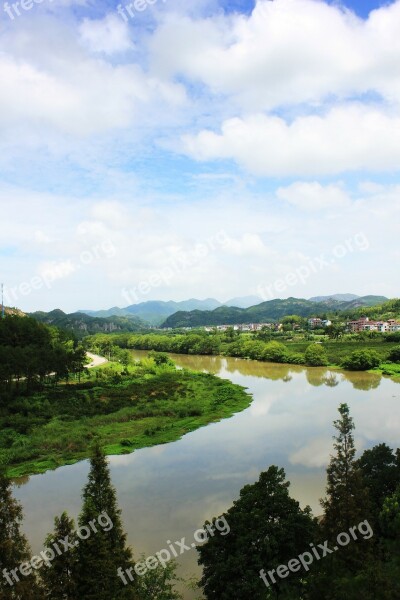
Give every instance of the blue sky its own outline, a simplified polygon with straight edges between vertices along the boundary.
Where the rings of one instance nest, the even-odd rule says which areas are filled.
[[[398,296],[398,242],[400,138],[399,40],[400,1],[388,3],[366,1],[343,4],[315,0],[234,1],[210,0],[142,2],[129,18],[125,2],[117,3],[60,0],[57,5],[47,1],[17,15],[0,5],[0,205],[0,278],[6,285],[7,303],[29,310],[104,308],[154,299],[219,298],[256,294],[263,299],[292,296],[303,297],[341,292]]]

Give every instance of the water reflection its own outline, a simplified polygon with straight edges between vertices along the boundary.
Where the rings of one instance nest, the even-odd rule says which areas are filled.
[[[218,423],[214,423],[189,434],[177,442],[140,450],[128,455],[111,457],[112,478],[116,487],[129,540],[136,552],[150,555],[166,547],[166,540],[189,538],[204,522],[228,509],[244,484],[256,482],[260,472],[272,464],[284,467],[291,484],[291,493],[304,506],[309,504],[317,516],[321,511],[319,500],[325,493],[325,468],[332,448],[333,420],[337,418],[337,406],[344,401],[348,403],[356,424],[356,444],[359,451],[383,441],[396,448],[400,434],[400,390],[393,381],[375,374],[343,372],[326,368],[309,369],[299,366],[270,364],[225,357],[174,356],[180,367],[211,371],[249,389],[254,399],[248,409]],[[22,501],[26,517],[24,528],[35,552],[39,551],[47,532],[52,530],[54,517],[66,509],[74,518],[79,513],[82,491],[89,468],[86,461],[42,475],[31,477],[28,482],[15,489],[16,496]],[[181,572],[186,575],[198,572],[196,551],[182,555]],[[136,357],[148,354],[135,352]],[[187,600],[196,597],[188,593]]]
[[[292,381],[294,374],[305,374],[309,384],[316,387],[324,385],[330,387],[335,387],[344,381],[350,382],[355,389],[367,391],[378,388],[382,380],[382,375],[377,373],[342,371],[337,369],[332,370],[326,367],[309,368],[304,366],[262,362],[231,357],[179,355],[171,354],[171,358],[181,367],[202,371],[206,371],[216,374],[231,374],[238,373],[244,376],[257,377],[274,381],[281,380],[286,383]],[[134,351],[133,355],[138,359],[147,355],[147,351]]]

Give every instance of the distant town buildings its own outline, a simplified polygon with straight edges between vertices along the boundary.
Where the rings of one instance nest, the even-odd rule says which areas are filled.
[[[332,321],[324,319],[318,318],[311,318],[309,319],[308,320],[308,324],[311,329],[318,329],[327,327],[331,325],[332,325]]]
[[[350,321],[347,325],[350,331],[356,333],[363,331],[375,331],[383,333],[396,332],[400,331],[400,323],[392,319],[385,321],[370,321],[368,317],[362,317],[359,319],[354,321]]]
[[[347,331],[354,333],[358,333],[364,331],[374,331],[382,333],[400,332],[400,323],[394,319],[390,319],[386,321],[377,321],[371,320],[367,317],[361,317],[357,320],[351,321],[347,323]],[[259,332],[263,330],[278,331],[282,331],[284,327],[283,323],[276,322],[274,323],[260,323],[238,324],[227,324],[201,327],[207,332],[226,332],[231,329],[237,332]],[[328,319],[316,318],[310,318],[307,320],[309,329],[323,329],[332,325],[332,321]],[[190,331],[197,328],[195,327],[182,327],[181,330]],[[297,330],[301,329],[299,324],[293,323],[293,330]],[[172,330],[170,328],[164,330]]]
[[[209,332],[216,331],[225,332],[232,328],[235,331],[248,332],[261,331],[265,328],[274,331],[278,331],[282,329],[282,325],[278,323],[251,323],[249,324],[240,324],[226,325],[208,326],[204,327],[204,330]]]

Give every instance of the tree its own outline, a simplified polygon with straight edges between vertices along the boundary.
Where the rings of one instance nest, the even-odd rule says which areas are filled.
[[[389,354],[389,357],[388,357],[391,362],[398,363],[400,362],[400,346],[395,346],[397,347],[392,348]]]
[[[335,324],[330,324],[332,325],[328,325],[325,329],[325,333],[332,339],[340,339],[343,335],[344,331],[344,327],[343,325]]]
[[[310,366],[324,366],[328,365],[328,358],[325,349],[322,345],[318,344],[312,344],[307,347],[305,352],[305,356],[306,364]]]
[[[79,600],[77,585],[77,577],[78,567],[76,547],[78,540],[74,526],[74,521],[64,512],[61,517],[55,517],[55,526],[54,533],[49,534],[46,539],[44,546],[54,551],[55,544],[59,544],[59,540],[69,540],[67,541],[75,547],[66,549],[62,547],[61,554],[55,551],[55,556],[50,566],[43,566],[41,575],[45,590],[45,597],[51,600]]]
[[[380,527],[384,537],[384,546],[386,553],[385,575],[392,592],[391,598],[396,599],[400,597],[400,485],[396,491],[385,500],[383,506],[379,519]]]
[[[342,366],[346,369],[356,371],[363,371],[371,369],[378,367],[381,361],[379,355],[373,350],[368,350],[360,350],[354,351],[351,355],[344,359]]]
[[[340,419],[333,422],[338,433],[334,438],[334,447],[336,454],[332,456],[327,471],[327,498],[321,501],[324,512],[324,528],[330,539],[335,539],[337,534],[347,530],[369,516],[369,504],[367,492],[363,482],[361,473],[355,460],[356,450],[354,444],[353,432],[355,427],[347,404],[341,404],[339,408]]]
[[[373,447],[372,449],[365,450],[358,460],[356,464],[360,468],[365,485],[368,487],[372,511],[377,521],[377,518],[382,509],[385,499],[393,494],[400,483],[400,465],[393,450],[387,445],[383,443]]]
[[[118,574],[119,569],[125,571],[129,570],[134,573],[131,549],[127,546],[126,535],[123,531],[121,520],[121,512],[117,505],[116,493],[111,481],[107,459],[97,442],[94,446],[90,464],[88,482],[83,491],[83,505],[79,520],[78,537],[80,529],[85,532],[77,548],[77,554],[79,563],[78,584],[79,600],[109,600],[115,598],[119,600],[126,600],[136,598],[135,586],[129,585],[125,586]],[[103,529],[97,524],[96,531],[91,530],[90,523],[97,523],[100,515],[106,516],[111,526]]]
[[[353,435],[354,425],[347,403],[339,406],[340,419],[333,422],[338,433],[334,438],[334,447],[336,452],[331,458],[327,471],[327,496],[321,503],[324,509],[324,514],[321,520],[321,534],[329,543],[329,547],[340,551],[331,553],[318,563],[310,581],[310,600],[318,600],[322,597],[326,600],[356,600],[360,598],[371,600],[388,599],[384,587],[380,561],[375,559],[373,551],[374,547],[373,531],[369,523],[370,511],[368,494],[355,458],[356,453]],[[361,523],[367,523],[372,533],[368,539],[351,539],[349,531]],[[344,546],[338,544],[340,534],[349,535],[349,544]]]
[[[155,569],[147,569],[144,575],[138,577],[137,584],[138,593],[140,600],[183,600],[183,596],[175,589],[175,583],[181,580],[176,575],[177,564],[173,561],[169,561],[163,568],[159,563]],[[142,563],[145,559],[142,556]]]
[[[217,519],[213,519],[212,524],[206,523],[205,530],[212,526],[214,530],[214,535],[208,535],[206,543],[198,548],[199,556],[199,564],[203,565],[203,576],[201,582],[207,600],[229,600],[238,598],[251,598],[255,600],[263,600],[270,596],[265,583],[260,576],[260,571],[274,569],[300,554],[312,540],[314,526],[309,507],[302,510],[298,502],[289,496],[289,482],[285,481],[285,471],[273,465],[266,472],[261,473],[259,481],[252,485],[247,485],[240,491],[240,497],[226,513]],[[299,598],[303,583],[300,576],[294,574],[288,579],[280,580],[272,587],[282,593],[290,589],[293,593],[293,598]],[[230,526],[228,535],[218,534],[216,525],[223,520]]]
[[[30,549],[26,539],[20,530],[23,517],[22,508],[12,495],[11,482],[0,471],[0,596],[2,600],[41,600],[43,595],[33,570],[25,577],[18,568],[23,565],[27,565],[31,557]]]
[[[284,344],[277,342],[273,341],[265,344],[264,351],[262,357],[263,360],[272,362],[276,362],[280,363],[287,362],[288,356],[288,352],[286,347]]]

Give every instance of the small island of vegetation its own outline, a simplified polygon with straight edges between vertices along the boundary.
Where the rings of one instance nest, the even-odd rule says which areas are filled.
[[[128,352],[123,353],[118,363],[110,363],[92,370],[85,369],[86,351],[66,334],[25,317],[9,316],[0,322],[0,424],[0,464],[6,465],[8,475],[14,477],[41,472],[78,461],[87,457],[94,435],[108,454],[130,453],[138,448],[174,441],[183,435],[204,425],[230,416],[248,406],[251,398],[242,387],[209,374],[177,369],[167,355],[154,352],[140,362],[132,362]]]

